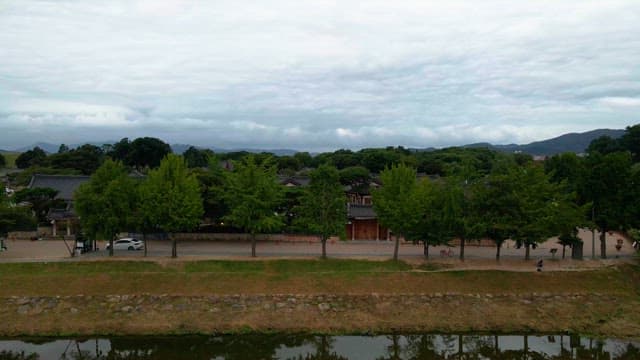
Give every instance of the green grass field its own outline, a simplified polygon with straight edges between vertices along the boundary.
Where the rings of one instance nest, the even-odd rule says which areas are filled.
[[[165,259],[161,261],[133,261],[113,260],[41,263],[0,263],[0,312],[0,336],[95,334],[177,334],[261,331],[344,333],[403,330],[409,332],[531,332],[554,333],[568,330],[605,336],[638,337],[640,320],[636,312],[640,291],[640,266],[630,264],[577,271],[551,271],[540,273],[532,271],[462,270],[429,267],[402,262],[335,259],[325,260],[186,261]],[[25,305],[15,299],[22,296],[35,297],[40,305]],[[322,311],[312,298],[331,303],[334,311]],[[141,306],[141,311],[123,311],[125,304],[131,309]],[[52,301],[56,304],[49,311],[45,306]],[[238,307],[235,301],[246,301],[245,305]],[[114,301],[112,295],[127,295]]]
[[[484,293],[570,292],[593,293],[597,292],[627,296],[639,294],[640,272],[637,266],[626,265],[618,267],[584,271],[560,271],[540,273],[487,270],[458,271],[441,271],[437,268],[426,269],[403,262],[330,259],[324,260],[193,261],[158,262],[144,261],[106,261],[31,263],[10,263],[0,264],[0,296],[25,295],[47,295],[155,293],[182,294],[287,293],[411,293],[431,292]]]

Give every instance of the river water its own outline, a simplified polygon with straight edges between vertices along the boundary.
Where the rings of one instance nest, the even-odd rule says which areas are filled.
[[[224,359],[281,359],[304,360],[385,359],[516,359],[520,360],[557,359],[585,359],[614,360],[640,359],[640,342],[611,339],[593,339],[585,337],[562,335],[527,336],[521,335],[444,335],[424,334],[368,336],[332,336],[277,334],[269,335],[249,334],[244,335],[166,337],[61,338],[0,339],[0,360],[47,359]]]

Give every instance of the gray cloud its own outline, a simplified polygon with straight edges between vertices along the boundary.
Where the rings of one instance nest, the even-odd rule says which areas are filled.
[[[266,2],[242,1],[219,3],[184,0],[159,1],[52,1],[10,0],[0,3],[0,148],[20,146],[38,141],[73,143],[155,135],[168,141],[225,147],[284,147],[311,150],[396,145],[427,147],[486,141],[497,143],[527,142],[574,131],[603,127],[618,128],[638,122],[640,99],[640,5],[637,1],[584,2],[434,1],[301,2],[284,0]]]

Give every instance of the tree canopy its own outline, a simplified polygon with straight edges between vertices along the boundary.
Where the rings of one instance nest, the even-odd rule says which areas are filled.
[[[199,226],[204,211],[198,181],[194,175],[189,173],[183,157],[169,153],[163,160],[158,168],[151,171],[146,180],[140,187],[141,209],[143,221],[162,231],[169,233],[184,231],[191,231]],[[172,257],[177,257],[177,245],[175,237],[172,237]]]
[[[320,236],[322,245],[322,257],[326,259],[326,242],[329,237],[333,235],[343,235],[345,230],[346,210],[346,198],[339,179],[339,173],[335,167],[328,165],[321,165],[311,173],[311,180],[309,186],[305,189],[302,197],[298,215],[298,223],[309,232]]]
[[[42,224],[47,222],[46,216],[51,208],[60,208],[66,206],[65,202],[62,200],[56,200],[55,198],[58,193],[56,190],[49,188],[25,188],[15,193],[13,200],[16,203],[28,202],[29,203],[38,220],[38,222]]]
[[[47,159],[46,163],[53,168],[60,169],[75,169],[85,175],[91,175],[98,169],[104,160],[104,154],[101,148],[95,145],[85,144],[75,149],[50,155]]]
[[[276,230],[283,225],[283,217],[275,212],[282,198],[282,187],[278,184],[276,176],[276,168],[270,157],[258,162],[254,156],[250,155],[235,164],[234,171],[227,174],[226,185],[225,201],[229,207],[229,213],[225,216],[225,220],[230,222],[233,226],[243,229],[252,236],[252,256],[256,257],[256,234]]]
[[[36,227],[36,220],[28,207],[21,207],[13,206],[3,191],[0,194],[0,237],[6,236],[8,232],[17,231],[33,231]]]
[[[130,142],[128,138],[124,138],[112,146],[106,154],[114,159],[120,160],[126,165],[140,169],[145,168],[155,168],[159,166],[162,159],[172,152],[170,145],[157,138],[149,137],[140,137]]]
[[[76,192],[74,205],[79,217],[85,235],[92,239],[100,237],[110,240],[110,255],[113,255],[113,240],[119,232],[135,227],[135,209],[138,203],[135,181],[128,176],[125,166],[120,161],[107,160],[100,166],[87,183],[82,184]]]
[[[214,155],[212,150],[206,149],[199,149],[191,145],[183,154],[184,158],[188,167],[191,168],[201,168],[209,166],[209,158]]]
[[[45,163],[47,156],[44,150],[37,146],[30,150],[22,153],[16,158],[15,163],[17,168],[21,169],[25,169],[29,167],[34,166],[41,165]]]
[[[413,224],[412,220],[416,217],[415,209],[410,204],[414,202],[417,184],[416,179],[416,170],[404,164],[398,164],[386,169],[379,175],[382,182],[382,187],[373,191],[373,205],[380,222],[384,226],[391,230],[396,235],[393,260],[398,260],[399,237],[408,234],[412,229]]]

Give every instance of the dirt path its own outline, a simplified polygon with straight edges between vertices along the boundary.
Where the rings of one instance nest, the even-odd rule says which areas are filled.
[[[424,259],[422,246],[405,243],[400,248],[400,259],[413,264],[431,264],[436,268],[443,270],[497,270],[531,272],[536,271],[536,260],[544,259],[543,271],[573,271],[594,269],[632,261],[637,258],[630,242],[624,239],[621,250],[615,248],[617,236],[608,236],[608,259],[591,259],[591,233],[582,231],[580,235],[585,243],[584,250],[585,260],[581,261],[570,259],[570,249],[567,249],[567,259],[561,259],[562,248],[552,239],[531,250],[531,260],[524,261],[525,250],[516,248],[508,241],[503,248],[500,263],[495,260],[495,247],[490,247],[467,245],[465,249],[466,260],[461,262],[458,258],[459,247],[434,247],[430,249],[430,259]],[[7,241],[8,251],[0,253],[0,262],[89,261],[110,259],[107,251],[103,250],[71,258],[67,248],[63,241],[43,241],[14,240]],[[179,261],[216,260],[253,260],[250,256],[250,244],[245,242],[183,241],[178,244]],[[393,251],[393,243],[384,241],[379,242],[373,241],[343,242],[339,241],[328,245],[328,256],[332,258],[377,260],[381,261],[390,259]],[[262,242],[258,244],[258,260],[271,259],[317,259],[320,253],[320,243],[288,243]],[[143,257],[143,251],[117,251],[113,260],[140,260],[162,262],[177,262],[169,258],[171,244],[167,241],[150,241],[148,245],[148,257]],[[452,256],[442,256],[441,251],[451,251]],[[99,248],[104,249],[106,243],[99,241]],[[550,254],[553,248],[558,249],[555,255]],[[596,250],[599,251],[599,240],[596,240]]]

